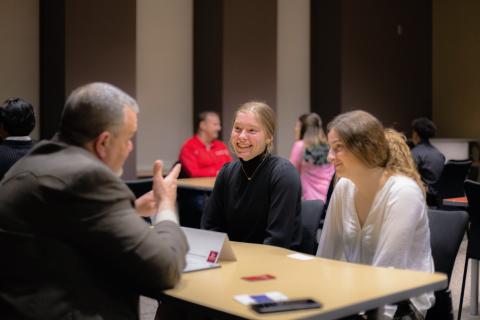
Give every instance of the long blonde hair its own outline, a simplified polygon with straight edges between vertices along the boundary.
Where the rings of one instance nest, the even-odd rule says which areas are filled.
[[[324,132],[322,126],[322,121],[320,116],[316,113],[309,113],[304,119],[302,126],[302,131],[304,131],[304,135],[303,138],[306,148],[322,144],[326,144],[327,140]]]
[[[406,137],[394,129],[388,128],[385,131],[385,137],[388,143],[390,154],[389,161],[387,162],[386,169],[389,174],[400,174],[412,178],[417,184],[423,192],[425,197],[426,189],[417,170],[416,166],[409,148],[406,142]]]

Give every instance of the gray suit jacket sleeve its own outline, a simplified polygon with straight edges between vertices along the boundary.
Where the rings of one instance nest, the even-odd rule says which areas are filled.
[[[186,238],[177,224],[170,221],[164,221],[152,228],[139,217],[134,208],[134,197],[125,184],[107,170],[98,167],[93,170],[85,170],[73,177],[69,184],[56,201],[70,204],[60,206],[64,208],[70,208],[69,213],[63,216],[64,236],[98,261],[123,277],[128,281],[144,295],[157,295],[161,290],[173,287],[177,282],[185,265],[185,256],[188,250]]]

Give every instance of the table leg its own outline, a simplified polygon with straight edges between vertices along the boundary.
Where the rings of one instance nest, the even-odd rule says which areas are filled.
[[[471,271],[471,294],[470,299],[471,311],[471,315],[475,315],[474,316],[478,315],[478,297],[479,275],[479,260],[474,259],[470,259]]]

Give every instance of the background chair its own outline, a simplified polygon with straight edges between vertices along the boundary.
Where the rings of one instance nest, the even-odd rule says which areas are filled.
[[[323,200],[302,200],[301,218],[302,222],[302,240],[300,246],[299,251],[305,253],[315,255],[318,245],[316,238],[316,234],[319,227],[324,205]]]
[[[200,229],[201,225],[201,222],[203,214],[203,211],[207,203],[209,197],[212,191],[203,191],[186,188],[177,188],[177,201],[180,224],[181,226]]]
[[[152,178],[147,178],[143,179],[129,180],[125,181],[126,184],[134,194],[136,198],[137,198],[148,192],[152,190],[152,185],[153,181]]]
[[[472,162],[473,161],[467,160],[449,160],[445,165],[439,180],[436,185],[437,193],[436,198],[437,208],[444,208],[442,201],[446,198],[463,197],[465,194],[464,187],[464,183],[467,178]]]
[[[466,258],[463,275],[461,292],[459,306],[458,319],[461,319],[461,314],[462,310],[464,293],[466,277],[469,259],[472,259],[471,274],[471,302],[472,314],[478,314],[478,265],[480,258],[480,183],[469,180],[466,180],[464,184],[465,191],[468,201],[468,210],[470,221],[468,232],[468,243],[467,247]]]
[[[324,205],[322,211],[320,223],[319,229],[323,229],[324,220],[325,220],[328,207],[336,182],[336,175],[334,174],[329,184],[329,188],[328,189],[327,194]]]
[[[428,213],[430,232],[430,239],[433,259],[435,266],[435,271],[447,274],[449,283],[457,254],[468,224],[468,214],[464,211],[446,211],[429,209]],[[434,306],[428,311],[426,320],[453,320],[453,310],[450,289],[446,289],[435,292],[436,302]]]

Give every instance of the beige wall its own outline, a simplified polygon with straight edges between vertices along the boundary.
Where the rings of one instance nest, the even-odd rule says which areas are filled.
[[[277,35],[277,122],[278,126],[277,135],[277,154],[288,159],[294,139],[294,125],[299,115],[309,112],[310,108],[310,0],[278,0]]]
[[[21,97],[29,101],[34,105],[37,117],[37,125],[32,134],[32,138],[38,138],[39,126],[38,108],[39,102],[39,7],[37,0],[0,0],[0,7],[0,101],[3,102],[6,98],[14,96]]]
[[[193,4],[192,0],[137,0],[137,99],[140,105],[139,124],[136,147],[137,157],[137,170],[150,170],[154,159],[163,159],[166,166],[170,166],[177,158],[180,147],[184,140],[191,135],[193,106],[192,61],[193,39],[192,31]]]
[[[480,25],[479,21],[480,1],[476,0],[443,0],[433,2],[433,120],[438,125],[438,137],[461,138],[480,138]]]

